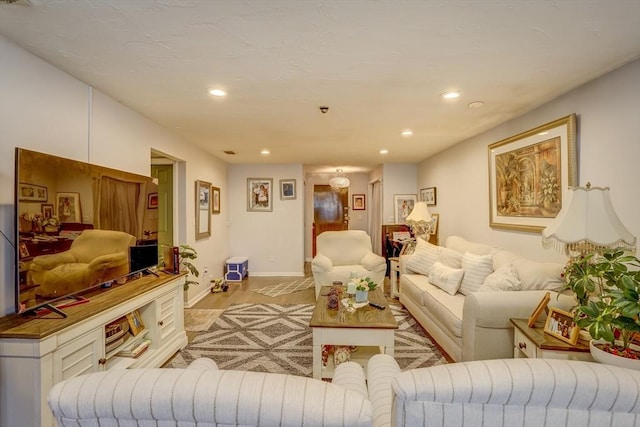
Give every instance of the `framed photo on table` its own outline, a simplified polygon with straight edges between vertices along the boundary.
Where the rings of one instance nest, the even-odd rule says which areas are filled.
[[[489,173],[490,227],[533,232],[539,232],[551,223],[568,201],[568,187],[577,185],[576,115],[573,114],[494,143],[488,146]]]
[[[143,322],[139,310],[134,311],[126,315],[129,325],[131,331],[134,336],[138,335],[142,331],[143,331],[145,327]]]
[[[572,345],[576,345],[579,335],[579,328],[576,324],[572,314],[556,308],[550,308],[544,328],[544,332],[549,334]]]

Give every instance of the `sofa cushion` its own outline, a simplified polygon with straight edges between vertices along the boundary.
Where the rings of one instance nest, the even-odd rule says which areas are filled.
[[[449,236],[446,241],[445,247],[452,249],[460,253],[470,252],[474,254],[480,255],[484,255],[489,254],[495,251],[494,247],[484,244],[471,242],[459,236]]]
[[[462,260],[463,254],[450,248],[442,247],[439,256],[438,261],[445,265],[459,270],[462,266]]]
[[[448,329],[450,333],[457,337],[462,337],[462,319],[465,296],[459,293],[452,295],[441,289],[428,283],[424,288],[423,303],[425,309],[432,313],[433,316],[437,317],[444,326]]]
[[[435,262],[432,267],[429,274],[429,282],[450,294],[453,295],[458,291],[463,277],[464,271],[462,268],[453,268],[445,265],[440,262]]]
[[[481,287],[485,280],[493,271],[493,257],[491,254],[481,255],[477,255],[467,251],[462,258],[462,267],[464,271],[464,275],[462,281],[459,292],[465,295],[475,292]]]
[[[424,306],[424,297],[426,288],[434,286],[429,283],[428,276],[412,273],[402,274],[400,280],[400,292],[420,306]]]
[[[479,292],[490,291],[516,291],[520,289],[522,284],[518,276],[517,270],[513,264],[505,264],[497,269],[486,278],[482,286],[478,290]]]
[[[416,246],[414,252],[407,261],[406,266],[408,270],[428,276],[431,266],[438,260],[441,247],[432,244],[420,238],[416,238]]]
[[[564,265],[560,263],[546,262],[537,262],[521,258],[514,263],[521,281],[522,281],[522,290],[558,290],[564,286],[562,275]]]

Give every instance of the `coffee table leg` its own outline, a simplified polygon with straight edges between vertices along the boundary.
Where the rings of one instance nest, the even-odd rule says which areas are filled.
[[[322,371],[322,350],[321,335],[317,328],[313,328],[313,333],[312,360],[313,378],[321,379]]]
[[[386,333],[385,342],[385,354],[392,356],[394,356],[394,345],[395,343],[394,330],[390,330]]]

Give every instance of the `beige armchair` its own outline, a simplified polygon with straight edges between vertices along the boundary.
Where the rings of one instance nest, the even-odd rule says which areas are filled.
[[[107,230],[84,230],[73,242],[69,250],[55,254],[36,256],[30,264],[30,276],[34,285],[38,285],[37,294],[46,297],[63,296],[109,280],[115,279],[127,275],[129,268],[129,247],[135,245],[136,237],[124,232]]]
[[[361,230],[346,230],[344,231],[326,231],[316,237],[316,256],[312,259],[311,267],[315,283],[316,299],[322,286],[330,286],[333,281],[341,281],[346,285],[351,273],[355,273],[362,277],[368,277],[383,289],[386,272],[386,259],[372,252],[372,245],[370,237],[367,233]]]

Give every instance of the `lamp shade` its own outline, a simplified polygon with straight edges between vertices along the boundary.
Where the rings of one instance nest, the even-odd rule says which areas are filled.
[[[406,222],[413,230],[414,234],[418,235],[422,235],[427,234],[431,231],[431,226],[433,222],[433,219],[428,209],[426,202],[416,202],[413,209],[410,214],[406,218]]]
[[[580,187],[570,188],[570,200],[568,204],[551,224],[542,231],[543,244],[545,247],[552,246],[570,256],[574,256],[576,252],[586,253],[603,248],[622,248],[628,250],[635,250],[636,239],[621,222],[612,206],[608,187],[590,187],[589,183],[586,187]]]

